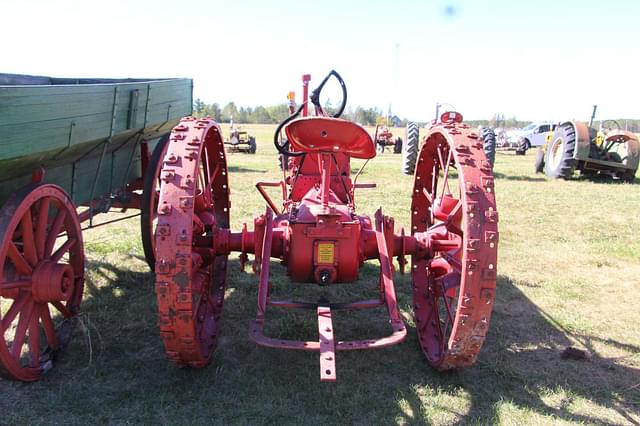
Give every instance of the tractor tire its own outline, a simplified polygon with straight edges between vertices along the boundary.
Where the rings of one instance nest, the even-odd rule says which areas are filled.
[[[257,145],[256,142],[255,137],[251,136],[248,141],[249,148],[248,152],[251,154],[255,154],[257,149]]]
[[[531,148],[531,145],[529,141],[527,139],[520,144],[516,150],[515,154],[518,155],[526,155],[527,150]]]
[[[402,138],[398,137],[395,141],[393,152],[394,154],[398,154],[402,153],[402,149],[403,143]]]
[[[566,123],[557,127],[547,148],[544,160],[545,164],[544,170],[546,175],[550,177],[568,179],[572,176],[578,162],[573,157],[574,151],[576,147],[576,131],[574,127],[571,123]]]
[[[545,152],[542,148],[538,148],[536,155],[535,161],[534,165],[535,173],[543,173],[544,171],[545,159]]]
[[[416,161],[419,147],[419,130],[417,124],[413,122],[409,122],[406,127],[405,142],[402,151],[403,158],[402,159],[402,173],[409,175],[414,174]]]
[[[483,149],[487,158],[487,159],[490,162],[492,169],[494,164],[495,159],[496,147],[496,136],[494,130],[488,127],[482,129],[481,136],[483,143]]]
[[[628,170],[624,172],[617,175],[617,177],[621,180],[625,182],[631,183],[635,180],[635,176],[637,171],[637,169],[635,170]]]
[[[149,160],[149,166],[145,173],[143,186],[141,216],[141,235],[145,259],[151,270],[155,269],[155,222],[157,219],[157,214],[156,210],[159,197],[160,173],[163,164],[163,160],[167,150],[170,134],[168,133],[159,140]]]
[[[384,143],[376,143],[376,150],[377,154],[383,154],[385,150],[385,146]]]

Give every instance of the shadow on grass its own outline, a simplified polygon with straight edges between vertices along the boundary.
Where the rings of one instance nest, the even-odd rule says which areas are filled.
[[[414,326],[409,326],[406,342],[389,348],[337,353],[337,383],[320,383],[318,353],[280,350],[259,347],[248,338],[248,327],[256,312],[257,278],[253,273],[240,273],[238,261],[229,259],[229,284],[218,346],[209,367],[197,370],[176,368],[165,357],[157,326],[153,275],[149,272],[132,271],[128,266],[90,260],[83,314],[84,334],[77,335],[59,365],[38,384],[1,383],[4,397],[0,404],[8,423],[39,423],[45,417],[48,423],[178,423],[187,420],[192,423],[298,424],[303,417],[306,424],[339,423],[375,424],[492,423],[499,421],[503,402],[552,418],[588,423],[604,423],[600,417],[571,411],[571,401],[580,396],[602,407],[615,410],[631,424],[636,421],[628,414],[637,408],[639,371],[622,365],[616,360],[599,357],[596,345],[603,343],[636,354],[640,349],[627,343],[571,334],[529,300],[507,277],[500,276],[492,324],[478,363],[469,369],[447,373],[436,372],[427,365],[418,345]],[[365,263],[358,283],[324,289],[288,283],[284,269],[272,261],[273,295],[284,292],[309,299],[329,292],[339,300],[372,297],[367,291],[375,290],[378,268],[375,264]],[[340,312],[333,315],[336,338],[376,337],[389,333],[385,309]],[[317,338],[315,312],[292,313],[271,311],[267,315],[291,338]],[[594,355],[587,361],[560,360],[561,351],[578,340]],[[406,314],[411,310],[410,277],[396,275],[399,305]],[[563,394],[564,400],[552,406],[544,397],[549,390]],[[10,410],[18,402],[28,410]],[[51,406],[66,408],[53,414]]]
[[[582,182],[590,182],[599,184],[618,185],[632,184],[636,184],[640,183],[640,179],[637,177],[630,181],[631,182],[619,179],[613,179],[612,177],[605,175],[591,175],[579,174],[574,180]]]
[[[228,166],[228,171],[231,173],[265,173],[268,171],[265,169],[259,169],[247,168],[239,166],[235,166],[231,165],[233,166]]]
[[[467,370],[439,375],[431,385],[436,387],[437,391],[447,394],[466,393],[470,395],[471,405],[467,413],[458,423],[465,424],[470,422],[491,423],[499,422],[502,414],[507,421],[509,414],[501,412],[506,404],[554,419],[591,424],[608,424],[606,418],[576,412],[581,408],[571,409],[571,404],[578,398],[583,398],[600,407],[615,411],[631,424],[638,424],[638,414],[640,370],[622,364],[624,357],[608,358],[599,355],[598,348],[605,345],[630,353],[627,358],[640,353],[640,347],[609,339],[572,333],[555,320],[551,314],[540,309],[515,286],[508,277],[500,276],[498,280],[497,298],[494,308],[489,335],[476,365]],[[586,349],[591,357],[585,360],[561,359],[562,350],[570,346]]]
[[[507,180],[522,181],[537,182],[546,181],[547,179],[543,177],[536,177],[524,175],[508,175],[498,172],[494,171],[493,174],[494,178]]]

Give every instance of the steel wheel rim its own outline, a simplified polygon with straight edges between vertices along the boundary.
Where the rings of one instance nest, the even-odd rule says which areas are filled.
[[[53,185],[31,185],[13,195],[2,209],[0,225],[0,301],[3,305],[0,339],[0,371],[5,377],[25,381],[38,380],[44,369],[49,368],[53,357],[67,342],[72,324],[69,320],[77,315],[82,297],[84,278],[84,260],[82,234],[73,203],[61,189]],[[22,282],[20,289],[8,289],[15,282]],[[32,230],[28,230],[30,222]],[[56,317],[56,311],[61,320]]]
[[[466,130],[452,134],[437,128],[430,132],[419,154],[412,199],[412,233],[425,233],[433,235],[430,239],[451,242],[446,250],[433,250],[431,259],[418,256],[412,257],[413,300],[417,331],[421,347],[429,363],[440,370],[471,365],[476,359],[488,328],[495,291],[497,252],[497,217],[491,168],[482,149],[482,144],[475,141],[477,137]],[[452,177],[454,169],[457,173],[457,183]]]
[[[211,253],[197,247],[198,240],[211,235],[217,227],[229,227],[229,196],[223,144],[218,126],[212,120],[185,118],[172,132],[163,168],[164,175],[171,171],[174,177],[162,181],[158,210],[159,214],[156,238],[156,292],[160,317],[160,329],[167,356],[181,366],[201,367],[207,364],[216,345],[226,285],[227,255],[211,257]]]

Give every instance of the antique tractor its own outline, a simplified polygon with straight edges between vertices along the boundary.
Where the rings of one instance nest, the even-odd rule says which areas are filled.
[[[548,137],[545,144],[538,151],[535,163],[535,171],[539,173],[544,172],[548,177],[568,179],[572,177],[574,171],[579,170],[581,175],[589,178],[602,177],[612,178],[628,182],[633,182],[640,162],[640,141],[634,133],[623,130],[615,120],[605,120],[600,123],[600,130],[593,129],[593,123],[598,106],[594,105],[591,118],[589,123],[567,121],[560,124],[555,128],[555,132]]]
[[[211,119],[184,118],[172,131],[161,174],[156,241],[156,288],[160,333],[167,356],[180,366],[203,367],[209,363],[218,339],[227,279],[228,255],[238,251],[243,269],[249,253],[255,255],[254,269],[259,275],[256,318],[249,325],[249,335],[257,344],[269,347],[319,352],[321,381],[336,380],[336,351],[380,348],[402,342],[408,331],[398,306],[395,289],[393,257],[403,274],[406,256],[411,255],[412,306],[419,343],[430,365],[441,370],[472,365],[477,357],[488,329],[496,288],[498,230],[492,169],[484,154],[481,139],[463,123],[461,114],[448,111],[428,132],[420,148],[412,189],[410,232],[394,229],[394,220],[378,209],[373,218],[356,213],[355,190],[376,186],[356,182],[361,170],[352,178],[350,158],[369,160],[377,154],[370,134],[359,125],[339,118],[346,104],[346,86],[340,76],[333,70],[308,98],[305,84],[302,104],[277,129],[273,141],[279,153],[290,159],[281,181],[256,183],[267,204],[265,213],[255,217],[252,231],[244,224],[239,232],[229,229],[230,202],[228,172],[220,127]],[[365,300],[275,300],[271,297],[270,264],[273,257],[284,265],[292,282],[330,286],[354,283],[365,260],[379,261],[379,278],[373,298]],[[336,311],[374,308],[385,307],[390,320],[390,334],[376,339],[345,341],[335,337],[332,317]],[[311,309],[317,313],[318,338],[302,341],[269,337],[265,330],[269,309]],[[343,91],[342,105],[334,116],[327,116],[317,98],[330,77],[336,77]],[[282,203],[276,203],[264,188],[276,187],[282,190]]]
[[[383,154],[387,146],[388,147],[393,147],[393,154],[398,154],[402,152],[402,144],[403,146],[402,138],[398,137],[394,139],[393,134],[387,126],[381,125],[376,126],[375,135],[374,139],[375,139],[376,148],[378,153]]]
[[[256,153],[257,147],[256,141],[254,136],[250,136],[247,131],[242,130],[236,127],[235,127],[232,122],[231,127],[229,140],[224,142],[230,152],[236,152],[254,154]]]

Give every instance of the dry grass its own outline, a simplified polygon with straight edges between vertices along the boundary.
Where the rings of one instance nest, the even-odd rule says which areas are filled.
[[[247,327],[255,312],[257,278],[251,273],[240,273],[236,255],[231,256],[230,277],[220,342],[211,366],[201,370],[175,369],[164,357],[156,325],[153,277],[142,260],[136,220],[86,232],[87,284],[82,319],[85,331],[79,330],[67,354],[40,383],[26,384],[1,381],[0,424],[66,423],[231,424],[334,424],[571,424],[575,423],[634,424],[640,423],[640,245],[640,184],[595,183],[583,180],[553,181],[533,173],[533,154],[522,158],[501,151],[496,157],[496,184],[501,234],[497,299],[489,335],[477,365],[460,372],[438,373],[426,366],[411,325],[407,342],[391,348],[338,354],[338,383],[319,383],[317,354],[274,350],[257,347],[248,339]],[[247,126],[260,142],[257,155],[229,154],[232,197],[232,220],[234,230],[264,211],[264,203],[254,187],[255,181],[278,178],[275,154],[270,141],[273,126]],[[377,189],[362,190],[357,198],[360,212],[372,215],[378,205],[395,218],[397,226],[407,225],[411,177],[400,175],[400,156],[387,153],[371,161],[361,181],[377,181]],[[336,318],[336,332],[354,335],[387,331],[378,311]],[[276,314],[272,326],[282,333],[299,337],[316,329],[312,315]],[[398,275],[399,302],[406,318],[410,317],[410,277]],[[560,354],[569,344],[587,350],[592,357],[584,361],[561,360]],[[273,263],[275,291],[289,290],[282,269]],[[372,281],[378,272],[373,264],[362,269],[365,281]],[[367,287],[355,285],[336,289],[343,294]],[[317,288],[302,286],[299,294],[316,294]]]

